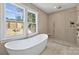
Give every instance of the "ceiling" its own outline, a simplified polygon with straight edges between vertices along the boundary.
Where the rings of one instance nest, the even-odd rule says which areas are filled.
[[[49,14],[50,13],[56,12],[62,10],[74,7],[75,6],[77,5],[74,3],[33,3],[35,6]],[[58,8],[59,8],[59,9],[58,10]]]

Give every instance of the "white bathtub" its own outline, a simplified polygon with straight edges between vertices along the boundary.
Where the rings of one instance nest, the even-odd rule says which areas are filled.
[[[41,34],[37,35],[33,37],[27,39],[19,40],[14,41],[6,43],[5,46],[7,50],[10,55],[37,55],[41,53],[43,51],[47,44],[48,35],[46,34]]]

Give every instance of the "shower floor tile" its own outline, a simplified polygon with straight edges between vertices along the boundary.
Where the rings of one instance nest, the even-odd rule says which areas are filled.
[[[41,55],[79,55],[79,48],[74,45],[71,46],[70,44],[70,46],[68,45],[63,44],[59,43],[58,43],[53,39],[55,38],[49,38],[48,43],[46,48]]]

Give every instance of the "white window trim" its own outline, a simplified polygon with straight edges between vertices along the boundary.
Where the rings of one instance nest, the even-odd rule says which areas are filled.
[[[24,35],[20,35],[14,36],[10,37],[12,36],[8,37],[5,37],[5,33],[4,35],[5,31],[5,26],[4,28],[5,24],[4,25],[5,21],[2,20],[6,19],[3,17],[5,16],[4,13],[4,7],[5,3],[3,4],[1,4],[1,36],[0,40],[7,40],[5,41],[10,40],[10,41],[13,40],[20,39],[32,36],[38,34],[38,12],[32,9],[30,9],[26,6],[22,4],[16,4],[12,3],[10,4],[14,4],[14,5],[22,8],[22,10],[23,8],[25,13],[24,14],[25,19],[24,17],[24,26],[25,30],[24,31]],[[28,35],[28,12],[31,12],[35,14],[36,16],[36,32],[32,34]]]
[[[36,12],[32,10],[28,10],[28,12],[34,13],[36,16],[36,32],[32,34],[28,34],[28,37],[38,34],[38,12]]]
[[[2,19],[2,22],[4,22],[2,23],[2,28],[1,28],[3,33],[2,33],[2,37],[1,38],[2,40],[7,40],[7,39],[10,39],[10,40],[16,40],[17,39],[25,38],[28,35],[25,33],[26,32],[26,27],[25,26],[26,26],[26,23],[27,21],[26,21],[27,19],[25,18],[26,17],[27,12],[24,7],[22,7],[21,5],[18,5],[18,4],[13,4],[13,5],[15,5],[15,6],[22,8],[24,10],[24,19],[23,19],[23,22],[24,22],[24,29],[23,29],[24,30],[22,35],[16,35],[16,36],[7,36],[4,34],[6,32],[6,21],[5,21],[5,14],[4,13],[5,13],[4,7],[5,8],[5,4],[2,4],[2,14],[1,15],[2,16],[1,19]],[[11,3],[12,4],[12,3]],[[25,13],[26,12],[26,13]]]

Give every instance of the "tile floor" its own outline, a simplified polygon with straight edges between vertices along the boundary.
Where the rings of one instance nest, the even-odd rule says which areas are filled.
[[[57,42],[56,41],[54,38],[49,38],[48,43],[46,48],[41,55],[79,55],[79,49],[76,45],[70,44],[72,45],[69,45]],[[66,43],[66,42],[65,41],[65,43]]]

